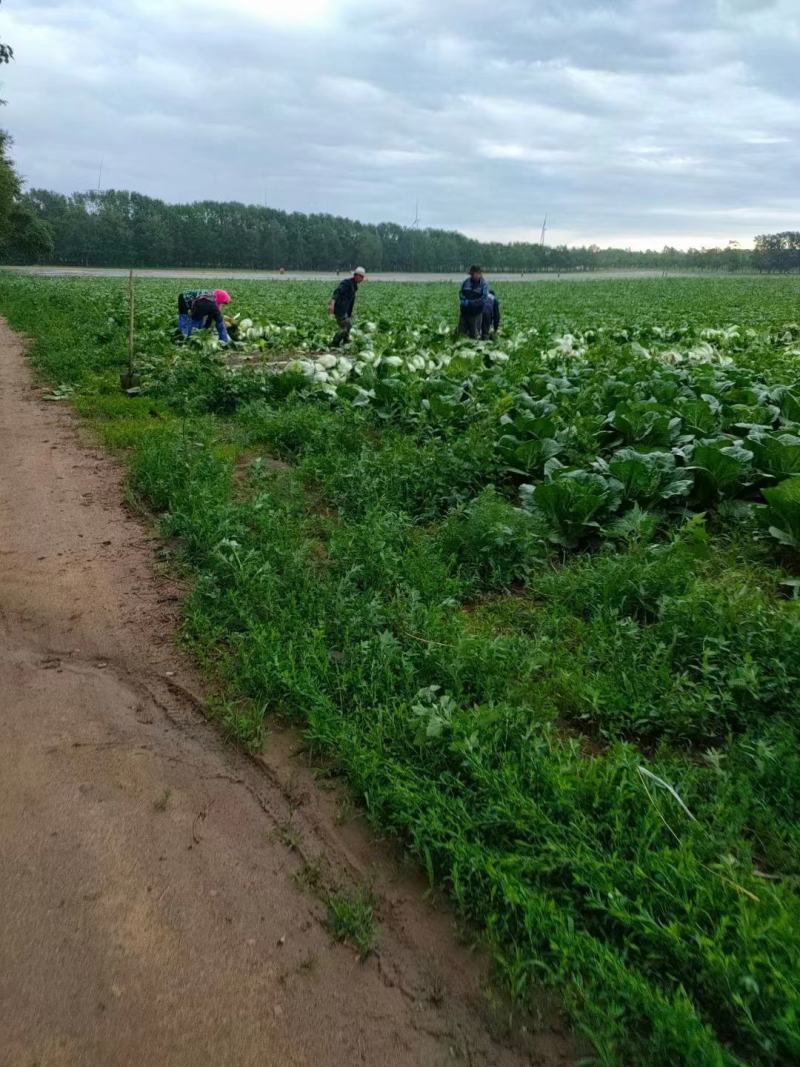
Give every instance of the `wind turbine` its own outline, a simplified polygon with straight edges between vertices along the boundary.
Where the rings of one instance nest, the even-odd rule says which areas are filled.
[[[548,215],[545,214],[542,226],[540,238],[540,245],[544,246],[545,244],[547,228],[548,219]]]
[[[412,233],[411,242],[411,272],[414,272],[416,265],[416,241],[414,236],[419,229],[420,224],[419,207],[419,200],[417,199],[415,203],[415,216],[411,226]]]

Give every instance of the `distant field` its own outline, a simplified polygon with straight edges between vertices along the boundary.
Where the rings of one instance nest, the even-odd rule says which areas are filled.
[[[571,1018],[606,1065],[767,1066],[800,1062],[800,313],[796,278],[597,278],[580,287],[549,278],[534,285],[496,283],[505,319],[498,341],[477,347],[452,336],[458,306],[453,282],[368,283],[360,295],[352,347],[332,356],[327,282],[231,279],[232,311],[242,317],[236,351],[254,365],[232,368],[212,337],[173,339],[177,274],[137,281],[136,355],[144,395],[122,396],[117,377],[126,352],[126,282],[120,271],[102,279],[0,275],[0,309],[33,340],[32,358],[58,397],[73,401],[107,445],[125,455],[131,495],[151,509],[193,588],[185,606],[184,641],[228,693],[218,712],[230,735],[253,749],[268,743],[272,717],[292,718],[350,783],[377,827],[400,840],[493,948],[499,979],[523,1002],[543,983],[558,989]]]
[[[237,271],[187,268],[183,269],[144,269],[136,271],[137,277],[154,279],[195,277],[208,280],[216,278],[251,280],[308,281],[317,280],[334,281],[346,276],[346,272],[287,272],[281,275],[276,271]],[[618,278],[661,278],[667,276],[666,272],[655,270],[612,271],[548,273],[506,273],[492,276],[510,282],[531,281],[587,281]],[[129,270],[112,268],[70,267],[0,267],[0,271],[4,271],[48,277],[91,277],[102,278],[127,277]],[[396,282],[463,281],[464,273],[443,274],[425,273],[390,273],[369,271],[370,280]],[[684,273],[669,271],[668,277],[697,277],[689,272]]]

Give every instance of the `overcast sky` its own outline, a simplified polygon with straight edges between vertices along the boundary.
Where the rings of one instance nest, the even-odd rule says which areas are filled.
[[[645,247],[751,241],[753,234],[800,227],[800,0],[486,0],[485,4],[426,0],[4,0],[0,13],[0,38],[14,46],[17,60],[0,74],[0,94],[9,101],[0,119],[14,134],[18,165],[29,184],[69,192],[96,187],[102,160],[102,187],[128,188],[169,200],[236,199],[300,211],[325,211],[371,221],[413,222],[417,198],[422,225],[454,228],[482,238],[537,239],[545,211],[550,217],[550,241]]]

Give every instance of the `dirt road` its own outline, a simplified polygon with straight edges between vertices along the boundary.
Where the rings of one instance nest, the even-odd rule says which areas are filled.
[[[225,745],[197,709],[203,686],[172,644],[180,590],[153,572],[155,540],[121,505],[120,473],[111,460],[80,441],[75,421],[66,408],[40,401],[17,339],[0,320],[0,958],[0,1062],[5,1067],[212,1065],[398,1065],[567,1063],[570,1057],[567,1039],[550,1029],[531,1027],[525,1045],[499,1036],[483,990],[483,963],[457,945],[449,915],[422,902],[418,877],[359,825],[334,818],[334,797],[318,788],[291,735],[274,735],[262,768]],[[378,952],[361,964],[351,948],[331,942],[318,880],[327,884],[374,883],[380,921]]]

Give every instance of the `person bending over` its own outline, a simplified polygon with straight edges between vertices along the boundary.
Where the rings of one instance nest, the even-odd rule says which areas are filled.
[[[214,290],[192,290],[181,292],[178,298],[178,323],[180,331],[187,339],[195,329],[208,329],[214,323],[220,340],[223,344],[228,344],[230,340],[220,307],[230,304],[230,296],[226,291],[219,289]]]

